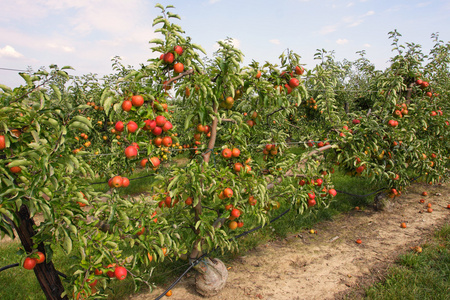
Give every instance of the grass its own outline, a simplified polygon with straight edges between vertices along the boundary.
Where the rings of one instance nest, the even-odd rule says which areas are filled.
[[[387,299],[391,300],[402,299],[443,299],[450,299],[450,226],[448,224],[435,233],[433,240],[422,246],[423,250],[422,253],[413,252],[400,256],[395,266],[390,269],[388,275],[384,281],[371,287],[366,290],[367,295],[365,299]]]
[[[0,299],[4,300],[29,299],[46,299],[35,276],[33,271],[25,269],[19,266],[19,267],[10,268],[0,273]],[[16,242],[11,242],[4,245],[0,248],[0,266],[4,266],[19,262],[19,257],[17,253],[19,250],[19,244]],[[55,266],[57,270],[64,273],[68,271],[68,267],[72,262],[70,257],[66,256],[60,251],[56,251],[55,256]]]

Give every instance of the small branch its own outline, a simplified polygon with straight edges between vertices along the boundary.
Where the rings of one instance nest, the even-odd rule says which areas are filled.
[[[163,89],[164,89],[168,86],[173,82],[183,77],[194,73],[194,69],[190,69],[186,71],[179,74],[178,76],[170,78],[167,82],[163,84]]]
[[[267,115],[267,124],[269,124],[269,117],[277,112],[281,111],[282,110],[287,109],[284,107],[282,107],[278,109]]]
[[[237,121],[232,119],[221,119],[221,121],[226,122],[232,122],[236,124],[237,124]]]

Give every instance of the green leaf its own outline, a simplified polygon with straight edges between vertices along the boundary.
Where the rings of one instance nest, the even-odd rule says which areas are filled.
[[[70,79],[70,78],[67,72],[59,70],[58,72],[57,70],[57,74],[63,77],[68,80]]]
[[[63,241],[63,246],[67,253],[70,254],[72,250],[72,241],[70,237],[69,236],[66,231],[64,231],[65,235],[64,242]]]
[[[191,115],[188,115],[185,121],[185,124],[184,129],[187,130],[189,128],[191,120],[194,116],[194,114],[189,114]]]
[[[3,84],[0,84],[0,89],[2,89],[4,91],[10,93],[8,92],[12,92],[11,88],[10,88],[7,86]]]
[[[164,236],[159,230],[158,233],[161,247],[164,245],[164,239],[165,241]]]
[[[75,121],[71,123],[68,127],[70,129],[80,129],[85,132],[89,132],[90,130],[90,129],[87,125],[83,123],[78,121]]]
[[[86,117],[79,115],[76,116],[71,120],[76,121],[77,121],[82,123],[86,125],[90,128],[92,128],[92,124],[90,120],[89,121]]]
[[[164,44],[163,40],[156,38],[149,41],[150,45],[151,44],[155,43],[153,44],[158,44],[162,45]]]
[[[31,86],[32,84],[31,78],[30,75],[29,75],[25,73],[19,73],[20,76],[26,81],[27,85]]]
[[[58,100],[61,101],[61,93],[58,87],[54,84],[50,84],[50,86],[53,90]]]
[[[113,97],[108,97],[107,99],[106,97],[105,103],[103,104],[103,108],[105,111],[105,113],[108,117],[109,113],[110,108],[111,110],[111,105],[114,99]]]
[[[200,51],[204,54],[207,55],[207,52],[199,45],[193,43],[192,46],[194,48]]]
[[[19,160],[15,160],[8,164],[8,166],[9,168],[17,166],[25,166],[32,165],[32,162],[29,161],[25,159],[21,159]]]

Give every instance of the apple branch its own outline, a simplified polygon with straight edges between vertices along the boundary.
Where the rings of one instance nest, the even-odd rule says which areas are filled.
[[[178,75],[169,79],[166,83],[163,84],[163,89],[164,89],[168,86],[173,82],[181,78],[194,73],[194,69],[190,69],[186,71],[181,73]]]
[[[286,108],[282,106],[282,107],[272,112],[267,115],[267,124],[269,124],[269,117],[277,112],[281,111],[285,109],[286,109]]]

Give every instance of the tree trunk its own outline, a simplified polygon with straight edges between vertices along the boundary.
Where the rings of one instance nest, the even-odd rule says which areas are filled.
[[[47,299],[68,299],[67,296],[61,298],[61,294],[64,292],[64,288],[56,270],[52,262],[45,262],[36,265],[34,269],[35,274],[45,295],[46,295]],[[22,205],[17,215],[19,216],[20,222],[19,227],[16,228],[17,233],[27,253],[31,253],[34,245],[32,238],[36,233],[33,227],[35,225],[34,221],[30,216],[29,210],[26,205]],[[38,246],[39,251],[45,254],[44,244],[40,243]]]

